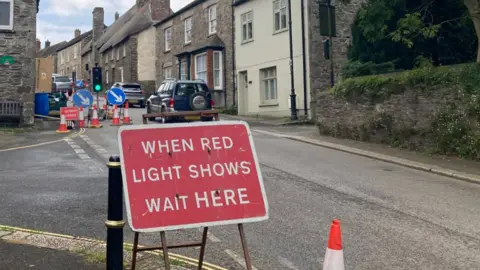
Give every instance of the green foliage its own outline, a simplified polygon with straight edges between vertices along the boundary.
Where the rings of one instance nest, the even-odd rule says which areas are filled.
[[[343,78],[347,78],[379,74],[390,73],[395,71],[395,64],[392,62],[388,62],[377,64],[373,62],[369,62],[363,63],[359,61],[350,61],[343,65],[341,71]]]
[[[480,64],[467,64],[448,67],[433,67],[428,62],[419,64],[422,68],[387,75],[366,76],[346,79],[331,89],[334,96],[341,99],[347,99],[349,102],[374,105],[387,99],[393,94],[399,94],[406,90],[417,91],[423,96],[434,95],[439,102],[447,101],[443,107],[432,115],[431,124],[428,128],[416,129],[415,124],[416,120],[412,118],[411,123],[405,124],[405,119],[398,121],[394,114],[377,113],[354,128],[348,128],[339,123],[334,124],[331,128],[319,125],[321,132],[332,136],[383,143],[398,147],[427,150],[434,153],[458,156],[464,158],[480,160]],[[418,59],[419,63],[425,59]]]
[[[349,49],[348,54],[349,60],[365,63],[371,62],[376,63],[393,62],[397,71],[415,68],[416,61],[419,56],[429,60],[435,66],[456,64],[475,61],[478,42],[472,21],[462,0],[435,0],[429,1],[407,0],[369,0],[360,8],[352,25],[352,44]]]

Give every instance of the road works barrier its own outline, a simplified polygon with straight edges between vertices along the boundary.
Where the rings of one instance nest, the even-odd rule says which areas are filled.
[[[341,236],[340,221],[336,219],[332,221],[328,242],[325,257],[324,256],[323,270],[345,270],[344,264],[344,260],[342,242]]]

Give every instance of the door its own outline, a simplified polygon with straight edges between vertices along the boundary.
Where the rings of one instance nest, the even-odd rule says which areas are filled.
[[[248,95],[248,76],[247,71],[241,71],[243,72],[239,72],[238,78],[239,96],[239,103],[238,110],[240,115],[248,115],[248,102],[249,104]]]

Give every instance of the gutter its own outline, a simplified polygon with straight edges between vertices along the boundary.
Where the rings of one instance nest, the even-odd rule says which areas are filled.
[[[307,70],[306,65],[307,67],[306,58],[306,50],[305,29],[305,17],[304,4],[304,0],[301,0],[301,21],[302,41],[302,55],[303,75],[303,82],[304,102],[304,113],[306,118],[308,119],[308,111],[307,92]]]

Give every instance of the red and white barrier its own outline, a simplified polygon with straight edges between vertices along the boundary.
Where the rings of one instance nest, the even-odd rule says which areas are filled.
[[[323,265],[323,270],[345,270],[344,264],[344,260],[342,244],[341,235],[340,222],[337,218],[332,223],[326,252]]]

